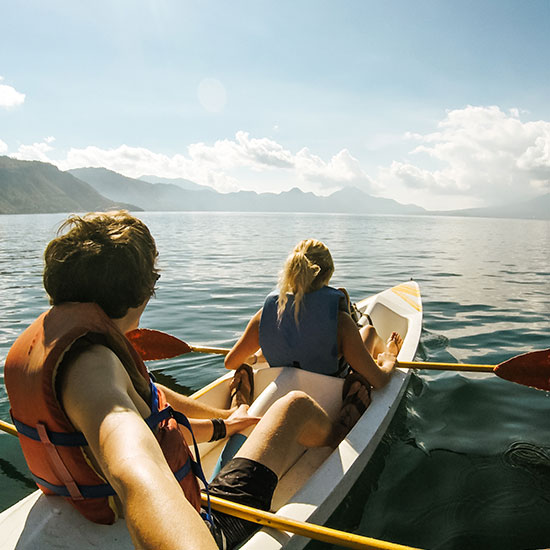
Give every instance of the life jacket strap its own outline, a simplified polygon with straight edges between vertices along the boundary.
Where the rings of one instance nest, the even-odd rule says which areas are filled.
[[[44,424],[40,422],[35,429],[11,417],[19,434],[43,443],[58,478],[65,485],[54,485],[30,472],[36,483],[47,488],[56,494],[79,500],[86,498],[97,498],[115,495],[116,493],[110,484],[101,484],[90,486],[79,486],[74,480],[58,454],[56,446],[87,446],[88,444],[82,432],[65,433],[49,431]],[[208,499],[207,513],[210,518],[211,511],[210,498],[208,489],[209,485],[203,472],[197,443],[189,421],[185,415],[168,406],[158,412],[158,395],[155,385],[151,383],[153,399],[152,403],[154,412],[144,420],[151,430],[155,429],[158,424],[169,418],[173,418],[180,424],[188,429],[192,437],[195,454],[195,461],[189,456],[183,467],[173,473],[179,482],[191,469],[194,474],[204,485]]]
[[[72,499],[78,501],[83,500],[84,498],[79,489],[75,481],[59,455],[56,448],[49,438],[45,425],[39,422],[36,427],[40,440],[45,448],[52,467],[55,471],[57,476],[62,482],[67,489]]]
[[[78,489],[84,498],[84,499],[101,498],[117,495],[111,484],[100,484],[98,485],[78,485]],[[31,473],[32,477],[37,484],[44,487],[59,496],[68,497],[72,498],[68,488],[63,485],[55,485],[36,475]],[[178,482],[186,476],[190,470],[194,471],[192,459],[188,459],[182,467],[174,473],[174,475]]]
[[[51,443],[56,446],[74,446],[76,447],[87,446],[88,444],[83,434],[80,432],[65,433],[61,432],[53,432],[44,427],[48,438]],[[37,429],[23,423],[19,421],[12,416],[12,420],[19,434],[36,441],[41,441],[41,439]]]

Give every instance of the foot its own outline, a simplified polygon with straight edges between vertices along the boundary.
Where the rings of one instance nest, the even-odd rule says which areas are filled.
[[[401,336],[396,332],[392,332],[386,343],[386,347],[388,352],[392,353],[393,355],[397,356],[403,344],[403,340]]]
[[[230,408],[238,407],[241,405],[248,405],[252,404],[254,375],[252,368],[248,365],[243,363],[242,365],[237,368],[230,385]]]

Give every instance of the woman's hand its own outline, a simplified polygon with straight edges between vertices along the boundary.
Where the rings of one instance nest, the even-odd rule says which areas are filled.
[[[377,363],[380,368],[387,372],[391,372],[395,367],[397,362],[396,355],[388,351],[378,354],[377,359]]]

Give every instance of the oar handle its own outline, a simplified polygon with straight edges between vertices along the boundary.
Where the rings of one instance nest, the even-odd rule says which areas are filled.
[[[414,548],[342,531],[314,524],[288,518],[213,496],[210,499],[212,508],[223,513],[282,531],[291,532],[311,539],[333,544],[341,547],[352,548],[360,550],[419,550]],[[201,494],[203,504],[207,504],[207,498],[205,494]]]
[[[398,361],[399,367],[431,370],[446,370],[472,372],[483,372],[494,373],[494,365],[472,364],[450,363],[424,362],[416,361],[414,362]]]

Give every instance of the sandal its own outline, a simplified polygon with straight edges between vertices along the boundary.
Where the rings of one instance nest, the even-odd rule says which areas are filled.
[[[370,398],[371,396],[371,391],[372,387],[370,383],[366,379],[366,378],[357,372],[351,371],[345,378],[342,390],[342,398],[344,402],[350,396],[348,395],[352,384],[357,381],[362,385],[366,387]]]
[[[336,433],[336,442],[339,443],[359,420],[370,404],[371,402],[371,388],[369,383],[365,384],[362,376],[357,373],[352,373],[346,377],[344,385],[345,391],[340,416],[337,422]],[[363,390],[367,390],[366,399],[364,394],[360,397]],[[357,383],[357,389],[352,390],[352,386]]]
[[[231,393],[230,394],[230,407],[233,407],[233,402],[235,399],[237,407],[242,404],[250,405],[254,394],[254,372],[251,366],[243,362],[236,370],[230,386]],[[243,380],[242,376],[235,382],[235,378],[238,372],[245,372],[248,378],[250,389],[248,400],[241,393],[241,400],[238,396],[241,392],[242,380]]]

